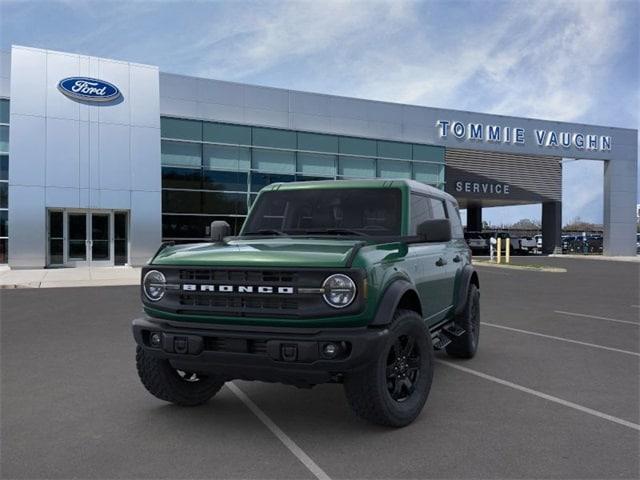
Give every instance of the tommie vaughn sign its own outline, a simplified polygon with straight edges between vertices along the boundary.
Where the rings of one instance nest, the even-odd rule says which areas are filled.
[[[521,127],[516,127],[475,123],[464,123],[459,121],[437,120],[436,125],[440,138],[446,138],[450,135],[463,141],[513,144],[526,144],[526,130]],[[533,139],[539,147],[548,148],[573,148],[595,151],[611,151],[612,140],[611,136],[539,129],[534,129]]]
[[[93,102],[108,102],[118,99],[121,95],[120,90],[114,85],[108,82],[94,78],[84,77],[71,77],[60,80],[58,84],[58,88],[64,95],[75,99]]]

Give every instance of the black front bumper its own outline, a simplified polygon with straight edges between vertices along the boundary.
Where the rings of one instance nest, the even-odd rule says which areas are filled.
[[[305,386],[340,380],[343,374],[357,370],[376,359],[388,334],[387,328],[367,328],[297,329],[244,327],[181,325],[147,317],[133,320],[133,332],[135,340],[147,353],[170,361],[174,368],[185,371],[218,375],[227,380],[238,379],[277,382]],[[333,344],[338,352],[333,357],[323,351],[328,344]]]

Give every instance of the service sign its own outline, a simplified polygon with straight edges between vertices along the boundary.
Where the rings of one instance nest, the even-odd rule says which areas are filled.
[[[108,82],[94,78],[84,77],[71,77],[60,80],[58,84],[58,89],[65,95],[70,98],[92,102],[108,102],[118,99],[121,95],[120,90],[114,85]]]

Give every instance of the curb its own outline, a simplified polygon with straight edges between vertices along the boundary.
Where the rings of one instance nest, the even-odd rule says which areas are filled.
[[[633,257],[622,257],[610,256],[596,255],[564,254],[550,254],[549,257],[563,259],[561,258],[570,259],[581,259],[601,261],[628,262],[626,263],[640,263],[640,254]]]
[[[72,288],[89,287],[112,286],[139,286],[140,284],[139,280],[125,280],[113,279],[112,281],[106,280],[90,281],[69,281],[29,282],[18,284],[0,284],[0,290],[25,289],[52,288]]]
[[[502,264],[498,264],[481,261],[476,261],[471,263],[475,266],[484,266],[492,268],[498,268],[516,270],[534,271],[538,272],[559,273],[566,273],[568,269],[560,267],[551,267],[543,266],[539,267],[520,265]]]

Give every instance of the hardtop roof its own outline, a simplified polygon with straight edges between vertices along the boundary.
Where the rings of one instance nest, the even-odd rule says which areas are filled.
[[[452,202],[457,207],[458,203],[454,197],[444,191],[429,185],[410,179],[379,179],[322,180],[314,181],[288,182],[274,183],[263,188],[263,191],[292,190],[304,190],[318,188],[324,189],[335,188],[405,188],[411,191],[428,195]]]

